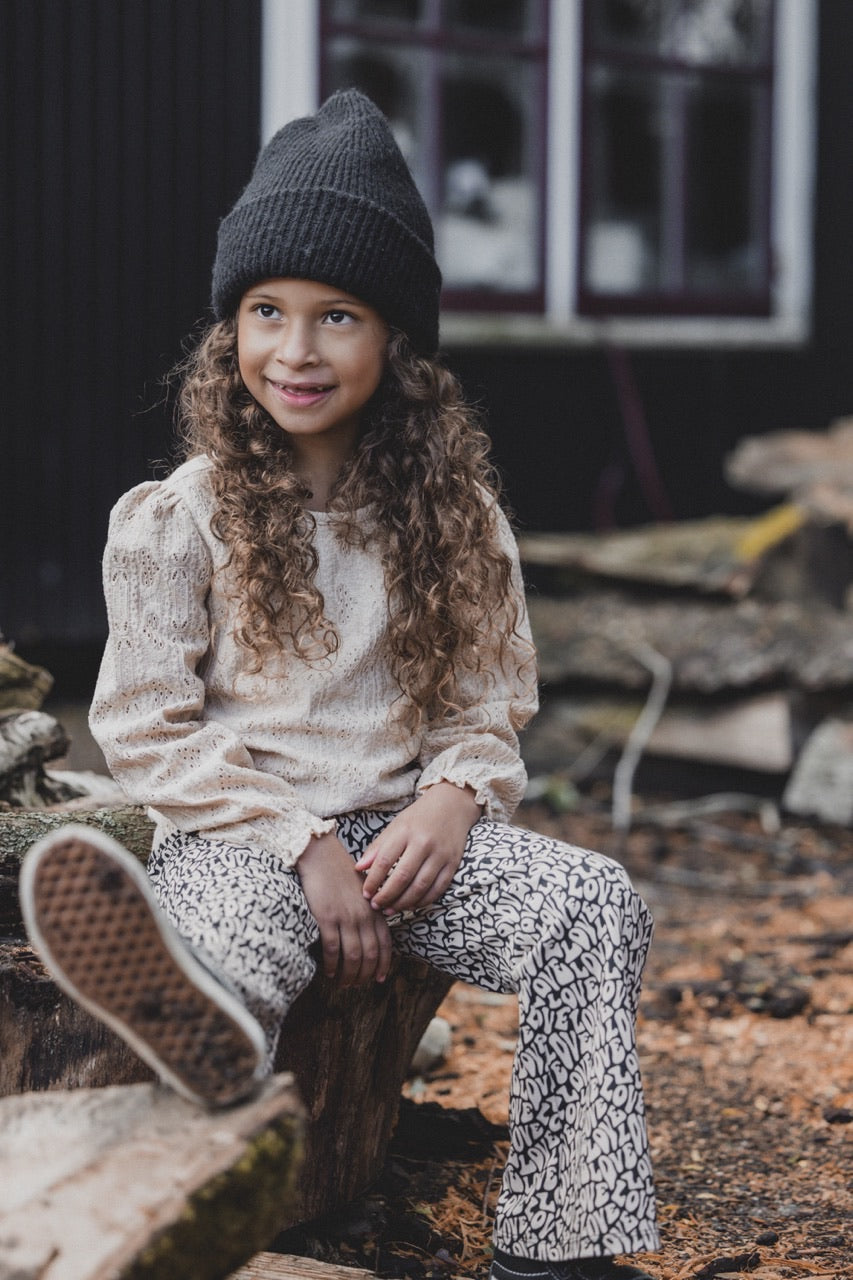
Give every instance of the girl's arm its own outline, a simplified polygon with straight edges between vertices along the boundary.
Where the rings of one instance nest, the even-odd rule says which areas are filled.
[[[357,867],[366,873],[363,890],[373,907],[389,913],[429,905],[447,887],[461,861],[469,829],[482,814],[493,820],[508,820],[525,792],[526,772],[519,751],[517,730],[531,718],[538,706],[535,656],[526,609],[517,548],[505,518],[497,512],[501,545],[512,561],[512,591],[519,618],[509,638],[504,660],[488,671],[459,679],[462,710],[426,726],[419,760],[423,767],[416,801],[398,815],[367,849]]]
[[[179,830],[205,833],[232,843],[258,843],[292,866],[311,839],[334,829],[334,823],[306,811],[293,787],[275,774],[258,770],[242,741],[227,725],[204,717],[206,691],[199,669],[212,644],[207,599],[213,574],[212,553],[176,483],[143,484],[120,499],[113,513],[104,561],[104,580],[110,631],[89,720],[111,772],[132,802],[152,807]]]
[[[462,709],[427,725],[423,736],[420,757],[422,771],[418,787],[420,793],[442,780],[472,789],[487,819],[508,821],[523,797],[527,775],[519,753],[518,731],[529,722],[538,708],[537,668],[516,542],[504,514],[496,508],[497,533],[501,548],[510,559],[511,567],[509,616],[517,609],[516,625],[512,628],[503,609],[494,609],[494,626],[502,627],[507,642],[502,662],[495,661],[486,671],[459,674],[459,698]]]

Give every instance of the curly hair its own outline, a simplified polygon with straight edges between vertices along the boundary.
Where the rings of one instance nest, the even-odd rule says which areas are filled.
[[[486,676],[510,661],[511,636],[518,638],[519,610],[511,584],[512,563],[500,544],[496,519],[499,485],[488,455],[488,439],[454,376],[440,361],[414,354],[404,334],[392,331],[383,381],[365,409],[360,440],[333,488],[328,510],[339,513],[335,534],[348,545],[375,546],[382,560],[389,606],[389,642],[392,671],[401,692],[397,714],[412,728],[424,717],[460,711],[460,681],[467,672]],[[235,318],[213,324],[177,372],[182,378],[178,409],[183,458],[206,454],[213,464],[212,480],[217,506],[212,531],[227,545],[239,595],[237,641],[249,652],[252,668],[259,671],[265,651],[292,649],[309,663],[335,653],[339,639],[315,580],[318,561],[312,538],[316,522],[304,502],[310,496],[294,471],[286,435],[250,395],[239,375]],[[382,514],[365,522],[364,509]]]

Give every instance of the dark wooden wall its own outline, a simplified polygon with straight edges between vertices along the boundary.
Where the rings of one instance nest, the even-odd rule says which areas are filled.
[[[99,566],[109,508],[122,490],[151,475],[151,463],[168,451],[170,436],[160,380],[180,355],[182,339],[205,313],[217,223],[246,181],[259,141],[260,0],[0,0],[2,83],[0,134],[0,215],[2,399],[0,418],[0,630],[24,652],[34,643],[97,641],[104,629]]]

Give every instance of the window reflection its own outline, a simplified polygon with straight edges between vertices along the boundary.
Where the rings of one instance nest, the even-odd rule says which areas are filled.
[[[644,78],[598,69],[591,75],[588,136],[588,212],[584,261],[586,286],[596,292],[613,293],[644,291],[660,280],[662,142],[659,129],[658,90]]]
[[[587,0],[584,57],[583,189],[580,249],[582,304],[601,311],[594,299],[606,299],[607,310],[621,294],[623,306],[690,307],[765,308],[769,305],[769,220],[771,93],[770,63],[749,61],[767,56],[772,0]]]
[[[462,56],[449,56],[443,60],[441,98],[443,128],[442,189],[437,226],[439,256],[449,284],[458,286],[526,290],[536,287],[537,204],[533,173],[530,101],[533,89],[529,72],[504,60],[474,59]]]
[[[450,28],[477,30],[487,33],[499,33],[503,35],[539,35],[542,18],[542,6],[538,0],[445,0],[446,22]]]
[[[760,149],[763,133],[760,120],[761,100],[750,86],[703,86],[692,94],[687,114],[687,151],[690,158],[687,180],[686,278],[688,286],[704,292],[710,289],[755,289],[760,284],[764,263],[760,248],[764,211],[761,186],[751,180],[761,163]]]
[[[423,20],[427,6],[425,0],[326,0],[329,16],[336,20],[348,22],[360,19],[374,21],[379,20],[416,23]]]
[[[769,55],[771,0],[595,0],[590,9],[592,40],[601,47],[619,47],[639,53],[653,53],[689,62],[732,65],[766,59]]]

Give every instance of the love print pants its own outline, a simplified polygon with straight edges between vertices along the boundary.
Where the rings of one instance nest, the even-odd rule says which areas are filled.
[[[420,958],[453,977],[491,991],[518,993],[519,1033],[510,1091],[510,1149],[496,1215],[494,1245],[508,1253],[549,1262],[657,1248],[653,1187],[634,1030],[642,969],[651,935],[651,916],[621,867],[609,858],[516,827],[482,820],[473,825],[456,878],[435,904],[390,919],[395,950]],[[155,848],[148,865],[154,892],[180,935],[230,981],[267,1033],[272,1064],[281,1020],[316,971],[309,949],[320,937],[296,873],[256,846],[238,847],[198,836],[176,833]],[[338,836],[355,859],[394,815],[364,811],[338,818]]]

